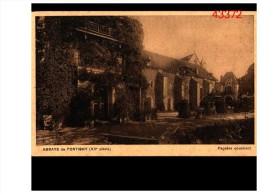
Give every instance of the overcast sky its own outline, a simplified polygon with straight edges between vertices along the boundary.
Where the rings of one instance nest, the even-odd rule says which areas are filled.
[[[144,45],[146,50],[175,58],[181,58],[190,54],[195,50],[200,60],[203,56],[203,58],[207,63],[206,69],[214,74],[217,79],[218,79],[228,71],[233,71],[238,78],[245,74],[249,65],[254,62],[254,20],[253,16],[243,16],[243,14],[241,19],[217,19],[211,16],[142,16],[134,17],[142,23],[144,31]]]

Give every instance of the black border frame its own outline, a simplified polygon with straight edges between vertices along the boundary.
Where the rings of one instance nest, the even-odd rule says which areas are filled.
[[[67,4],[59,3],[61,4],[56,3],[52,4],[42,3],[33,3],[31,9],[32,12],[37,11],[88,11],[86,10],[93,11],[203,11],[226,10],[233,10],[252,11],[256,11],[257,7],[256,3],[247,3],[249,4],[244,3],[222,4],[212,3],[206,4],[200,3],[194,4],[196,3],[189,4],[177,3],[173,3],[159,4],[161,3],[151,4],[147,3],[147,4],[142,3],[138,4],[124,3],[120,4],[114,3],[96,4],[92,3],[86,4]]]
[[[32,190],[128,190],[184,190],[188,191],[195,190],[256,190],[256,157],[32,157]]]

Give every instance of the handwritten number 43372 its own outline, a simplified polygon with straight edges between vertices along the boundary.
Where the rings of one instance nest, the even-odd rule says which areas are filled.
[[[241,18],[242,11],[240,10],[228,10],[224,11],[220,10],[219,11],[215,10],[212,15],[212,16],[216,18],[221,18],[219,19],[224,18]]]

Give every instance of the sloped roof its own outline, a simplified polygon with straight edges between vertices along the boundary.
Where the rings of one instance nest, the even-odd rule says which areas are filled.
[[[185,57],[181,58],[181,60],[189,61],[193,56],[195,54],[191,54]]]
[[[149,58],[151,62],[150,65],[151,66],[155,68],[161,69],[166,71],[170,73],[176,73],[181,71],[181,68],[185,68],[187,71],[187,75],[192,76],[194,76],[211,80],[217,81],[217,79],[211,74],[202,67],[199,65],[195,65],[184,60],[177,59],[161,55],[148,51],[144,51],[143,53],[145,57]],[[196,67],[198,71],[198,76],[196,73]]]
[[[237,78],[236,77],[234,73],[232,72],[226,72],[222,79],[220,81],[221,84],[225,84],[227,80],[232,79],[234,83],[238,84]]]
[[[163,71],[159,71],[159,73],[166,77],[170,78],[174,78],[176,76],[174,74],[165,72]]]
[[[183,77],[181,77],[178,73],[177,75],[176,73],[175,78],[180,78],[178,79],[184,80]]]
[[[202,85],[203,83],[203,79],[199,78],[192,77],[194,78],[191,78]]]
[[[183,60],[189,62],[193,62],[192,59],[196,60],[199,64],[199,60],[196,53],[195,54],[195,50],[194,53],[191,54],[180,59],[181,60]]]
[[[206,80],[202,80],[210,84],[214,84],[215,82],[214,81],[205,79]]]

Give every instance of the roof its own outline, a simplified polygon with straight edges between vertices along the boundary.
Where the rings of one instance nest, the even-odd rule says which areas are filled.
[[[118,40],[112,37],[105,34],[100,33],[88,30],[76,28],[76,30],[80,32],[85,33],[96,36],[107,39],[117,42],[118,42]]]
[[[203,82],[203,79],[199,78],[192,77],[192,79],[201,84],[202,86]]]
[[[163,71],[159,71],[159,73],[166,77],[170,78],[174,78],[176,76],[174,74],[165,72]]]
[[[183,77],[182,78],[179,74],[175,74],[175,78],[178,78],[182,80],[183,81],[184,80]]]
[[[221,84],[225,84],[227,80],[228,80],[232,79],[234,83],[238,84],[237,78],[236,77],[234,73],[232,72],[226,72],[222,79],[220,81]]]
[[[191,54],[185,57],[181,58],[181,60],[189,61],[193,56],[195,54]]]
[[[185,57],[181,58],[181,60],[187,61],[187,62],[199,64],[199,60],[197,55],[194,50],[194,53],[191,54]]]
[[[211,80],[204,79],[203,81],[204,81],[210,84],[214,84],[215,82]]]
[[[186,73],[186,75],[191,76],[193,76],[207,79],[217,81],[217,79],[211,74],[209,72],[199,65],[195,65],[184,60],[177,59],[161,55],[148,51],[144,51],[144,56],[150,59],[151,63],[150,62],[150,66],[154,66],[152,67],[160,69],[167,71],[169,73],[181,73],[181,69],[185,69]],[[196,74],[196,69],[196,67],[198,71],[197,72],[199,74]]]

